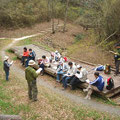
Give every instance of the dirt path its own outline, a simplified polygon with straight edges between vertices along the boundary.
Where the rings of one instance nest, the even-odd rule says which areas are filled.
[[[94,100],[85,100],[85,99],[81,97],[67,92],[68,91],[63,91],[55,87],[51,84],[43,80],[45,79],[40,77],[38,79],[38,84],[39,86],[43,86],[49,89],[55,93],[61,94],[62,95],[74,102],[78,104],[82,104],[88,107],[90,107],[99,111],[104,112],[108,112],[108,113],[120,116],[120,108],[112,106],[107,105],[93,101]],[[4,48],[2,49],[1,53],[2,59],[4,58],[5,54],[5,50],[9,48],[15,44],[17,42],[21,40],[35,36],[39,35],[37,34],[33,35],[27,36],[24,37],[11,40],[11,44],[10,44]],[[20,68],[14,64],[13,65],[11,68],[12,73],[16,73],[18,76],[19,77],[21,78],[21,76],[23,80],[24,78],[24,70]],[[41,34],[43,33],[38,33]]]

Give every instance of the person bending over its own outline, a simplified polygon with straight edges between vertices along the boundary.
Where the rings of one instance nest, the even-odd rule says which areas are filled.
[[[58,62],[59,61],[60,61],[61,56],[59,52],[57,51],[55,51],[54,56],[54,61]]]
[[[39,67],[43,69],[42,70],[41,75],[44,75],[44,69],[45,67],[49,67],[50,66],[49,62],[49,58],[44,55],[42,57],[42,61],[40,63]]]
[[[99,75],[99,72],[95,72],[94,75],[96,79],[95,80],[91,82],[89,80],[86,82],[90,84],[89,85],[87,89],[83,89],[84,92],[88,92],[86,97],[84,98],[87,99],[91,99],[91,95],[93,90],[93,86],[98,87],[96,88],[100,91],[103,91],[104,87],[104,81],[103,77]]]
[[[36,56],[35,52],[31,49],[29,49],[29,60],[34,60],[35,62],[35,56]]]
[[[79,65],[77,65],[77,72],[73,78],[70,83],[71,87],[72,90],[76,89],[77,85],[80,84],[85,83],[87,79],[87,75],[88,73],[85,68],[81,68],[83,67]]]
[[[60,77],[64,76],[63,75],[67,73],[68,69],[67,65],[64,63],[60,61],[58,66],[56,74],[57,74],[57,80],[55,81],[60,82]]]
[[[68,63],[69,67],[67,73],[63,76],[62,81],[64,89],[63,89],[64,91],[67,87],[67,83],[69,83],[72,78],[73,78],[77,71],[77,69],[75,65],[74,66],[72,62],[70,62]]]

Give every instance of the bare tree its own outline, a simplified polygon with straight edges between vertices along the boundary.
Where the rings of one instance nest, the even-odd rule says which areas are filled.
[[[69,0],[66,0],[66,8],[65,12],[64,23],[63,32],[67,31],[66,30],[66,25],[68,12],[69,2]]]
[[[52,34],[56,33],[55,32],[54,17],[55,12],[54,5],[54,0],[52,0],[51,3],[51,16],[52,20],[51,18],[52,22],[51,20],[52,24]]]
[[[50,0],[47,0],[47,21],[49,22],[51,20],[51,16],[50,7]]]

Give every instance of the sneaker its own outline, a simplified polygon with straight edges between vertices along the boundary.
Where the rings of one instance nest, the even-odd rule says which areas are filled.
[[[60,82],[60,80],[56,80],[56,82]]]
[[[83,99],[90,100],[91,100],[91,97],[89,96],[87,96]]]
[[[62,91],[66,90],[66,88],[62,88]]]
[[[43,76],[44,75],[44,71],[41,71],[40,75]]]
[[[83,89],[83,92],[88,92],[88,89]]]
[[[34,102],[38,101],[38,99],[33,99],[32,102]]]

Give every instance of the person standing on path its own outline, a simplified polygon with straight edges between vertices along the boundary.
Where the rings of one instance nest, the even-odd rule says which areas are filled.
[[[117,51],[115,54],[114,59],[115,57],[115,62],[116,70],[115,75],[116,75],[120,74],[119,70],[120,62],[120,45],[118,45],[117,47],[116,45]]]
[[[7,56],[4,57],[3,68],[5,72],[6,77],[6,81],[9,81],[9,75],[10,67],[13,63],[13,60],[10,64],[8,61],[9,57]]]
[[[35,70],[34,68],[35,62],[36,61],[30,60],[28,64],[28,66],[25,70],[25,77],[27,81],[28,85],[28,93],[29,99],[33,101],[33,102],[36,101],[37,101],[37,96],[38,92],[36,82],[36,78],[37,78],[39,73],[40,73],[42,69],[41,68],[36,71]]]

